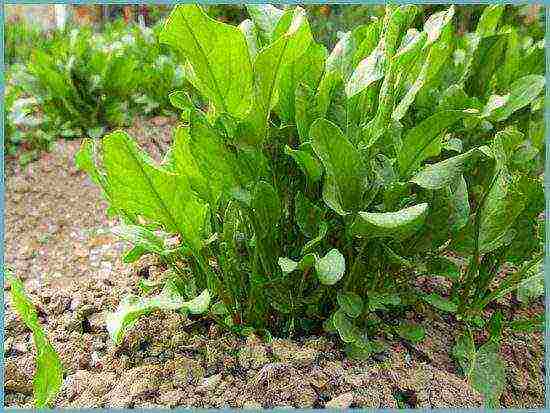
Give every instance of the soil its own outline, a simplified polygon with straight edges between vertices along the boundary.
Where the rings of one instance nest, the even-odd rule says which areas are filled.
[[[293,407],[297,408],[348,407],[398,408],[482,407],[484,399],[467,384],[449,354],[457,331],[449,321],[427,311],[423,322],[427,332],[425,340],[413,347],[399,342],[390,343],[387,352],[365,361],[346,359],[339,342],[329,337],[312,337],[296,340],[275,339],[268,343],[256,337],[242,338],[225,334],[214,324],[175,313],[155,313],[138,321],[120,346],[115,346],[109,338],[104,323],[105,312],[113,310],[124,295],[135,291],[140,272],[156,272],[155,262],[145,259],[133,265],[123,264],[120,257],[129,245],[116,239],[109,230],[117,223],[106,217],[106,205],[97,189],[86,176],[75,168],[73,159],[81,141],[60,141],[56,143],[53,150],[23,169],[14,163],[6,164],[5,215],[5,262],[25,284],[27,292],[38,308],[40,320],[63,362],[66,373],[55,407],[136,407],[236,407],[250,408]],[[539,408],[544,406],[543,334],[507,335],[502,344],[502,354],[507,364],[507,385],[500,402],[504,407]],[[5,373],[5,405],[13,407],[31,407],[34,347],[30,333],[12,310],[5,290],[5,334],[4,351]],[[174,119],[157,117],[151,120],[140,119],[128,130],[157,160],[170,141]],[[544,311],[539,302],[537,311]]]

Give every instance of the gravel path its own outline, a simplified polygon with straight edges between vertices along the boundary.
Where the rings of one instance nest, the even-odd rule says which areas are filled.
[[[157,313],[143,319],[130,331],[123,345],[115,347],[108,337],[103,321],[105,312],[113,310],[124,295],[134,290],[139,273],[155,274],[160,269],[152,260],[143,260],[133,266],[124,265],[120,258],[127,245],[111,235],[110,228],[117,223],[106,218],[106,203],[101,200],[100,192],[83,173],[76,170],[73,159],[81,141],[58,141],[53,151],[23,169],[13,164],[6,165],[5,262],[25,284],[28,293],[38,307],[39,316],[66,369],[65,381],[55,407],[324,407],[474,407],[482,405],[481,397],[455,372],[447,351],[453,334],[452,327],[442,322],[430,321],[421,350],[433,359],[433,363],[421,362],[400,344],[393,344],[385,356],[363,362],[346,359],[336,343],[326,338],[311,338],[297,342],[282,339],[265,344],[253,337],[246,340],[225,335],[216,326],[176,314]],[[528,337],[511,339],[505,343],[509,373],[507,390],[502,402],[509,407],[543,407],[542,335],[535,334]],[[5,290],[5,390],[7,406],[30,407],[32,402],[33,347],[30,333],[11,310]],[[128,131],[158,160],[170,139],[174,119],[156,118],[148,121],[140,119]]]

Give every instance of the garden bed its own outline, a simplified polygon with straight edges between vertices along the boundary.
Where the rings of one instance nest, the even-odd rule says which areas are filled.
[[[145,258],[132,265],[123,264],[120,257],[128,245],[110,233],[115,221],[106,219],[106,205],[101,199],[99,190],[85,174],[75,169],[73,158],[81,142],[60,140],[54,145],[54,149],[23,169],[14,163],[6,165],[5,263],[24,281],[27,292],[38,308],[39,317],[66,370],[62,388],[54,407],[242,407],[254,408],[285,407],[307,408],[336,407],[481,407],[484,399],[467,384],[449,353],[457,326],[452,318],[443,318],[432,311],[415,314],[426,330],[426,338],[415,346],[399,340],[387,342],[387,350],[363,361],[346,358],[341,343],[328,335],[290,340],[274,339],[269,342],[253,336],[246,338],[229,335],[213,323],[171,312],[158,312],[143,318],[129,330],[122,345],[114,345],[105,329],[104,314],[113,311],[123,296],[136,290],[139,278],[154,278],[160,271],[158,262]],[[504,334],[500,351],[506,363],[507,383],[500,401],[503,407],[542,408],[544,404],[543,336],[538,332],[529,334]],[[5,401],[9,407],[31,407],[35,352],[30,333],[13,311],[5,290]],[[151,120],[138,119],[129,131],[156,160],[171,138],[173,119],[155,118]],[[508,315],[527,316],[545,311],[540,299],[526,310],[508,299],[496,304]],[[427,291],[432,287],[420,281],[419,286]]]

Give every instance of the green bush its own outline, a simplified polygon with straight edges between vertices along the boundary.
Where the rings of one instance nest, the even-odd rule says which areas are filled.
[[[386,7],[384,17],[356,27],[342,35],[331,53],[313,39],[303,8],[278,9],[272,6],[247,6],[250,17],[237,27],[211,20],[197,5],[175,7],[159,39],[187,58],[187,78],[209,103],[205,109],[195,107],[184,93],[171,94],[172,103],[184,112],[187,123],[176,128],[172,147],[162,164],[155,164],[126,133],[118,131],[104,137],[101,142],[85,141],[76,161],[102,189],[112,213],[123,220],[116,233],[135,245],[123,258],[130,263],[145,254],[156,254],[168,268],[163,289],[158,295],[128,296],[108,319],[108,329],[116,342],[139,316],[160,308],[209,315],[229,330],[244,333],[252,329],[280,335],[307,334],[321,329],[338,334],[352,356],[366,357],[380,349],[380,334],[416,342],[425,336],[421,326],[400,320],[405,311],[427,304],[442,312],[453,313],[471,329],[483,325],[486,303],[518,288],[525,299],[540,295],[542,242],[539,215],[543,209],[542,175],[543,145],[542,135],[543,49],[540,41],[527,38],[511,26],[499,24],[504,6],[486,6],[474,32],[456,36],[453,7],[435,13],[415,28],[418,6]],[[415,278],[421,275],[448,277],[453,287],[448,291],[428,294],[416,288]],[[509,262],[525,266],[507,278],[496,277],[502,265]],[[477,387],[493,404],[499,387]],[[493,316],[491,331],[501,331],[500,318]],[[470,263],[464,268],[451,258],[457,254]],[[463,354],[466,365],[475,350]],[[483,349],[485,356],[496,347],[492,345]],[[157,287],[141,283],[146,292]]]

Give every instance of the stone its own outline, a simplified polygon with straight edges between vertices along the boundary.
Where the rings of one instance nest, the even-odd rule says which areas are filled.
[[[174,384],[179,387],[184,387],[190,384],[194,385],[198,383],[203,379],[205,374],[205,370],[199,362],[195,360],[188,358],[184,357],[180,357],[175,361],[174,376]]]
[[[325,408],[344,409],[349,408],[354,400],[354,396],[352,392],[348,392],[340,395],[332,399],[328,402],[325,404]]]
[[[32,395],[33,391],[32,382],[32,377],[28,376],[23,370],[20,364],[12,359],[5,359],[4,372],[5,382],[4,387],[5,391],[11,392],[22,393],[28,395]]]
[[[222,375],[220,374],[216,374],[209,377],[204,378],[200,384],[196,389],[197,392],[204,392],[204,393],[213,391],[220,383],[222,379]]]

